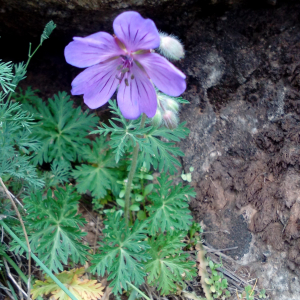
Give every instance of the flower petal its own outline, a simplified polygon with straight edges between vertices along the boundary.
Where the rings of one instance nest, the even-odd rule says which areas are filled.
[[[165,58],[156,53],[150,53],[148,54],[135,55],[134,59],[138,61],[143,67],[157,88],[166,94],[177,97],[184,92],[186,88],[185,75]]]
[[[141,113],[144,113],[150,118],[154,117],[157,107],[157,102],[156,93],[154,88],[152,84],[145,74],[134,64],[129,73],[127,78],[128,82],[128,87],[126,84],[125,77],[122,81],[120,85],[117,97],[119,107],[124,117],[128,119],[135,119],[139,117]],[[132,75],[135,77],[132,79]]]
[[[79,37],[74,37],[74,41],[70,42],[66,47],[64,52],[67,63],[77,67],[83,68],[91,66],[104,61],[112,57],[124,54],[124,52],[117,44],[114,38],[109,34],[105,32],[99,32],[83,38]]]
[[[123,61],[119,58],[114,60],[102,63],[88,68],[82,72],[73,80],[72,85],[72,89],[71,91],[72,95],[77,95],[84,94],[84,102],[92,109],[98,108],[107,102],[111,97],[115,91],[120,81],[115,77],[118,73],[117,68],[121,63]]]
[[[133,52],[139,50],[146,50],[153,49],[159,47],[160,41],[159,34],[154,22],[149,19],[144,19],[138,12],[129,11],[121,14],[115,19],[113,25],[114,31],[118,39],[126,46],[127,50]]]

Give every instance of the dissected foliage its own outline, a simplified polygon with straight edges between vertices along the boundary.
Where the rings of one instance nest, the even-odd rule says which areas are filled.
[[[32,93],[30,89],[22,96],[16,93],[16,98],[23,99],[32,100],[32,107],[29,108],[37,122],[32,129],[32,135],[38,139],[42,144],[41,149],[36,153],[35,162],[41,164],[44,162],[51,162],[55,159],[58,160],[64,160],[68,162],[74,161],[81,158],[82,146],[89,143],[89,141],[86,137],[91,129],[96,126],[98,119],[97,117],[88,114],[88,110],[83,113],[80,107],[76,108],[73,108],[73,104],[66,92],[58,92],[58,94],[54,96],[54,100],[48,98],[48,105],[45,105],[41,99],[36,97],[31,97]]]
[[[170,235],[176,230],[188,230],[190,225],[192,224],[192,217],[188,205],[189,197],[194,197],[196,192],[189,186],[183,187],[181,183],[175,186],[172,186],[172,180],[168,180],[168,174],[164,173],[159,177],[157,179],[159,183],[154,186],[154,192],[149,197],[153,204],[146,207],[150,214],[148,231],[153,235],[160,231],[161,232],[167,231]]]
[[[29,135],[32,125],[33,118],[22,107],[19,103],[15,103],[7,99],[10,94],[15,87],[14,81],[21,80],[15,78],[18,76],[27,72],[24,68],[15,65],[16,72],[13,75],[12,71],[12,63],[0,63],[0,84],[3,89],[0,93],[0,176],[5,178],[7,180],[10,178],[23,180],[35,187],[43,187],[43,182],[38,177],[35,169],[31,163],[31,157],[30,153],[39,150],[40,145],[39,141]]]
[[[88,190],[91,192],[92,196],[98,198],[104,198],[107,194],[107,190],[112,190],[115,195],[118,194],[120,188],[116,181],[120,179],[119,176],[121,173],[117,168],[117,164],[114,159],[112,152],[109,148],[108,143],[103,135],[102,137],[96,139],[92,144],[92,148],[88,145],[82,148],[82,157],[90,164],[82,164],[76,167],[76,170],[73,171],[73,175],[77,182],[76,186],[79,193],[84,193]]]
[[[184,127],[185,123],[180,124],[178,127],[172,130],[165,127],[160,127],[160,128],[149,126],[140,130],[141,117],[136,120],[131,120],[127,121],[122,115],[115,102],[110,101],[110,107],[113,114],[117,115],[117,117],[112,118],[115,122],[109,120],[111,127],[105,124],[104,125],[91,133],[98,133],[106,135],[111,134],[110,146],[115,154],[116,163],[121,158],[131,145],[139,144],[141,152],[140,161],[145,162],[147,169],[150,169],[150,165],[159,170],[160,172],[164,170],[165,172],[169,171],[172,175],[177,171],[175,166],[181,166],[179,161],[173,156],[183,156],[184,154],[179,148],[174,146],[174,142],[178,142],[189,134],[189,130]],[[165,140],[172,141],[167,143]],[[121,125],[117,125],[116,122],[120,124]]]
[[[90,280],[83,277],[85,270],[83,267],[78,269],[73,269],[69,271],[64,271],[56,275],[57,279],[63,284],[66,285],[73,295],[79,300],[88,300],[99,299],[103,294],[103,288],[100,283],[97,283],[97,280]],[[64,291],[48,276],[46,276],[46,280],[42,281],[36,280],[32,290],[31,291],[33,300],[40,296],[47,295],[51,293],[52,294],[51,299],[62,300],[68,300],[70,299]]]
[[[150,248],[149,253],[152,259],[146,263],[145,269],[148,273],[147,279],[150,284],[156,286],[160,290],[161,294],[166,295],[176,291],[177,285],[183,285],[184,280],[191,280],[196,274],[195,268],[194,266],[195,262],[188,260],[189,255],[182,250],[186,245],[180,241],[185,237],[181,232],[177,232],[171,236],[172,235],[165,235],[161,234],[156,237],[152,237],[149,241]]]
[[[55,198],[52,194],[52,190],[49,189],[46,198],[43,199],[42,194],[38,192],[23,200],[28,214],[25,219],[29,237],[31,248],[51,271],[57,272],[64,269],[62,264],[68,264],[68,257],[74,262],[83,264],[85,263],[88,247],[83,244],[81,238],[87,234],[80,230],[80,226],[82,226],[87,222],[77,214],[78,204],[80,197],[70,185],[64,188],[59,188],[54,192]],[[17,246],[15,251],[21,253],[24,250]],[[23,232],[20,229],[20,234]]]
[[[132,227],[126,229],[124,217],[122,220],[119,213],[109,214],[109,219],[105,223],[105,228],[103,232],[105,236],[99,249],[100,253],[95,255],[92,264],[92,271],[97,273],[103,277],[106,271],[109,275],[107,280],[112,280],[110,285],[114,294],[121,293],[122,289],[127,290],[127,280],[138,286],[144,282],[144,278],[146,275],[142,262],[146,262],[150,258],[146,251],[149,247],[145,240],[147,232],[146,228],[146,222],[142,222],[136,221]]]

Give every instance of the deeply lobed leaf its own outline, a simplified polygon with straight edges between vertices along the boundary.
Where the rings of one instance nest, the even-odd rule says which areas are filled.
[[[127,290],[127,281],[132,283],[138,286],[144,282],[145,271],[141,262],[146,262],[150,258],[145,250],[149,248],[148,244],[145,241],[147,231],[145,229],[146,223],[137,221],[132,228],[126,228],[124,218],[121,219],[119,214],[115,213],[110,215],[109,219],[105,223],[106,227],[103,231],[105,237],[101,246],[99,249],[100,253],[95,255],[92,264],[92,271],[97,273],[102,276],[107,272],[109,275],[108,280],[112,280],[110,286],[113,286],[113,294],[121,293],[122,289]]]
[[[16,93],[14,97],[21,99],[26,99],[31,101],[32,106],[31,109],[27,103],[26,107],[33,113],[37,123],[33,126],[32,133],[42,144],[42,148],[36,153],[35,162],[41,164],[44,162],[52,162],[54,159],[59,160],[64,160],[68,162],[73,161],[77,159],[81,159],[82,146],[89,143],[89,140],[85,138],[91,129],[96,126],[98,120],[97,116],[89,115],[88,110],[83,113],[80,107],[76,108],[73,108],[73,104],[66,92],[60,92],[56,95],[54,95],[54,99],[48,99],[48,105],[45,105],[41,99],[37,97],[33,97],[31,91],[26,91],[25,95],[21,96]]]
[[[55,191],[55,199],[52,195],[52,191],[49,189],[47,196],[44,200],[40,192],[32,194],[30,198],[25,198],[24,201],[28,215],[26,217],[26,225],[28,232],[31,245],[32,251],[37,253],[38,257],[42,260],[51,271],[57,272],[64,269],[62,264],[67,264],[70,257],[76,263],[80,262],[81,264],[85,263],[88,247],[83,244],[81,240],[86,234],[79,229],[85,224],[85,220],[77,214],[78,201],[80,197],[70,185],[65,188],[58,188],[58,191]],[[23,251],[17,246],[16,251]]]
[[[154,187],[154,192],[148,198],[154,203],[146,207],[149,213],[149,222],[148,229],[151,235],[155,235],[158,231],[162,232],[166,231],[171,234],[176,230],[188,230],[190,225],[192,224],[192,217],[188,205],[189,197],[194,197],[196,192],[189,186],[183,187],[181,183],[176,186],[172,186],[172,181],[168,179],[168,175],[164,172],[161,176],[157,178],[158,182]]]
[[[181,248],[187,245],[181,242],[184,237],[181,232],[178,232],[172,236],[160,234],[158,237],[153,237],[148,241],[151,248],[149,251],[152,259],[146,263],[145,268],[148,273],[148,281],[151,285],[156,287],[160,291],[162,295],[167,295],[177,290],[177,284],[183,284],[184,280],[191,280],[193,276],[196,276],[196,272],[193,266],[194,262],[188,260],[188,254],[183,252]]]
[[[125,152],[129,150],[130,146],[139,144],[141,153],[139,158],[140,162],[144,162],[149,170],[151,165],[160,172],[164,171],[173,174],[177,171],[175,166],[180,166],[180,162],[174,156],[184,156],[184,153],[177,147],[175,147],[175,142],[178,142],[189,134],[189,129],[185,127],[184,128],[185,122],[181,123],[178,127],[172,130],[165,127],[160,127],[160,128],[149,126],[140,130],[141,117],[136,120],[125,120],[120,111],[117,107],[115,102],[110,101],[110,107],[113,114],[118,115],[113,120],[118,122],[118,126],[115,122],[109,120],[111,126],[104,124],[96,130],[90,133],[99,133],[104,135],[111,134],[111,139],[109,143],[111,148],[115,154],[116,163],[118,162]],[[149,120],[145,123],[149,124]]]
[[[90,163],[89,165],[85,164],[76,167],[76,170],[73,171],[73,175],[77,182],[76,186],[79,193],[84,193],[88,190],[91,192],[92,196],[98,198],[102,198],[106,196],[108,190],[112,190],[115,195],[119,192],[119,185],[115,182],[118,180],[121,173],[117,168],[116,170],[117,165],[112,154],[112,151],[108,149],[108,145],[106,141],[104,135],[103,137],[98,138],[93,142],[92,147],[88,146],[83,147],[82,156]]]

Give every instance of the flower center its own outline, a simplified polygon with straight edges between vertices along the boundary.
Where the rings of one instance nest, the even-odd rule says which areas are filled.
[[[129,84],[128,82],[128,78],[130,71],[130,70],[133,64],[133,57],[129,54],[127,55],[121,55],[122,63],[117,67],[118,73],[116,76],[116,78],[121,82],[124,78],[126,86],[130,85]],[[134,79],[134,75],[132,73],[131,78],[132,79]]]

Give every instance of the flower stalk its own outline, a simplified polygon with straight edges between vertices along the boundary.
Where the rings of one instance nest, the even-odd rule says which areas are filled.
[[[130,199],[131,187],[136,170],[137,163],[139,150],[139,145],[138,142],[134,148],[132,156],[131,168],[128,177],[128,179],[126,187],[125,200],[124,214],[126,225],[128,228],[130,217],[129,211],[130,203]],[[145,123],[146,119],[146,114],[143,114],[142,117],[140,127],[140,129],[144,128]]]

